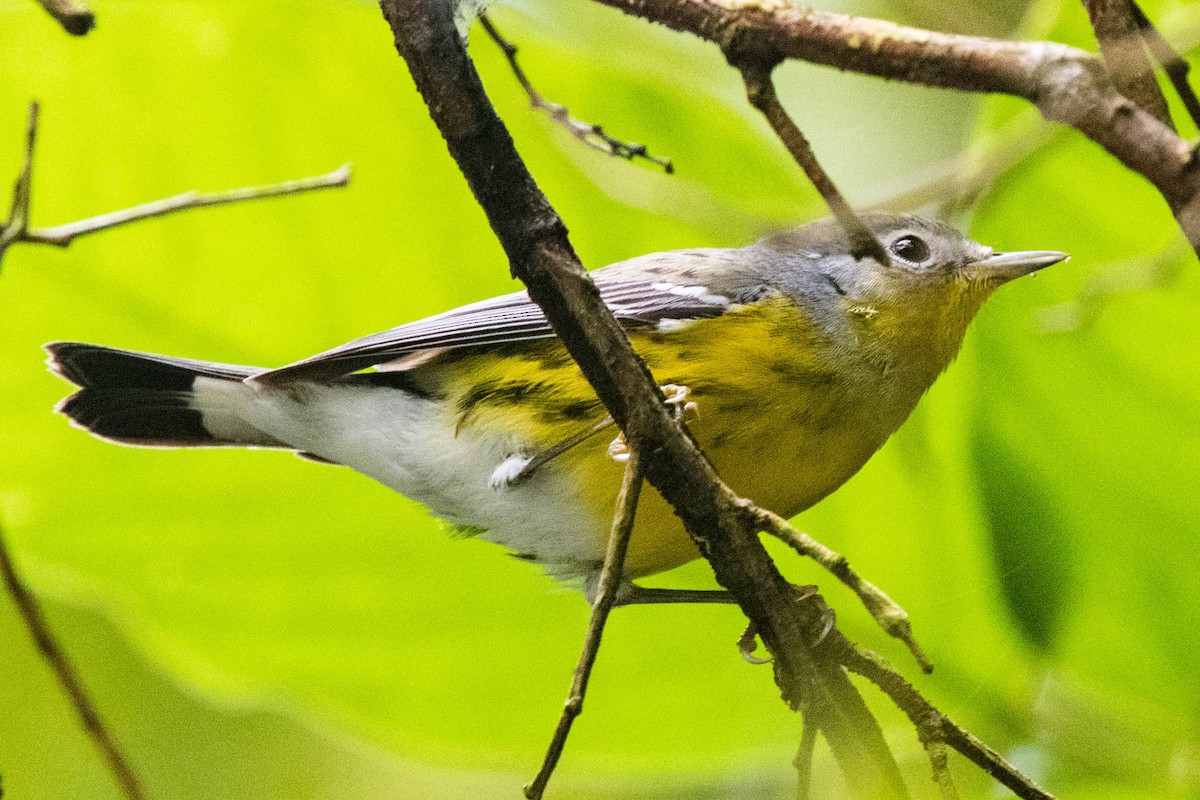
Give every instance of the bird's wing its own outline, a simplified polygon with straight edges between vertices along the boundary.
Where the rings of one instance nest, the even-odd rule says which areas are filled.
[[[462,348],[484,347],[549,338],[555,335],[540,308],[523,291],[478,302],[349,342],[344,345],[281,368],[256,375],[251,381],[261,385],[280,385],[296,380],[327,380],[388,362],[419,363],[419,354]],[[732,250],[695,250],[649,255],[603,268],[592,273],[603,300],[626,330],[651,329],[678,321],[716,317],[738,305],[759,298],[766,290],[759,278],[736,259]]]

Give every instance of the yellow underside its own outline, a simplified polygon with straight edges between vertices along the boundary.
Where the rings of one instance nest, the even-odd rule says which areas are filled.
[[[857,424],[863,410],[848,399],[845,377],[834,370],[827,342],[786,299],[774,298],[716,318],[693,322],[675,331],[633,333],[629,338],[660,384],[686,385],[697,412],[687,425],[722,477],[735,491],[785,516],[794,515],[826,495],[857,470],[882,442],[879,431]],[[475,428],[480,432],[515,431],[538,448],[548,447],[594,425],[607,414],[557,339],[518,346],[508,352],[477,354],[431,363],[449,400],[457,408],[459,429]],[[669,506],[653,490],[643,491],[626,565],[627,575],[635,577],[663,571],[697,558],[699,554]],[[597,519],[609,521],[624,467],[606,454],[617,428],[610,428],[555,459],[552,467],[575,476],[581,501],[590,505]],[[592,537],[601,555],[608,535],[607,523],[577,535]]]

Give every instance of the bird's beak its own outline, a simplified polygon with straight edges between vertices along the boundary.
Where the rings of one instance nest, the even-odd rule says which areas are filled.
[[[995,253],[970,265],[969,270],[977,278],[997,283],[1003,283],[1022,276],[1034,273],[1046,267],[1070,258],[1066,252],[1048,250]]]

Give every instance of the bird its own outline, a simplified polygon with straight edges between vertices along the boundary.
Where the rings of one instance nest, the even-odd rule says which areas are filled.
[[[76,425],[107,441],[143,447],[238,447],[282,449],[323,463],[345,465],[426,506],[458,532],[486,538],[594,599],[627,452],[604,408],[536,304],[523,291],[491,298],[367,336],[277,369],[222,364],[73,342],[46,344],[52,370],[79,388],[56,407]],[[721,477],[734,491],[787,518],[823,500],[854,475],[901,425],[958,352],[970,322],[997,287],[1068,258],[1055,250],[999,252],[969,239],[948,223],[915,216],[873,212],[861,215],[888,258],[855,257],[849,236],[834,218],[818,220],[739,248],[688,249],[637,256],[590,272],[601,296]],[[635,581],[700,558],[700,552],[666,502],[653,490],[643,493],[623,568],[618,603],[700,601],[710,592],[645,588]]]

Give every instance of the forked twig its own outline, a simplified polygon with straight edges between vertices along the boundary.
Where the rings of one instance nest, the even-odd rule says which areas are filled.
[[[12,597],[30,634],[39,650],[49,664],[75,710],[86,731],[97,747],[127,800],[145,800],[146,795],[139,779],[108,729],[84,688],[76,670],[53,634],[38,601],[20,577],[1,531],[0,532],[0,568],[8,594]]]
[[[668,174],[674,173],[674,165],[669,159],[650,155],[646,146],[617,139],[604,131],[602,125],[585,122],[574,117],[565,106],[548,100],[535,89],[517,60],[518,47],[501,34],[486,14],[479,14],[479,21],[489,36],[503,52],[514,75],[525,92],[533,108],[543,110],[556,122],[578,140],[590,148],[609,155],[629,160],[640,158],[658,165]]]
[[[637,447],[630,446],[605,557],[597,586],[593,609],[579,662],[576,667],[568,697],[539,772],[524,790],[527,800],[539,800],[560,758],[574,720],[581,713],[591,671],[596,659],[606,621],[614,605],[621,584],[624,562],[634,521],[643,478]]]
[[[880,627],[890,635],[902,641],[908,648],[923,671],[928,674],[932,671],[932,666],[914,637],[908,613],[879,588],[859,575],[850,566],[846,558],[808,535],[793,528],[787,521],[767,510],[753,505],[750,509],[761,529],[787,544],[802,556],[812,559],[833,575],[856,594]]]
[[[346,164],[323,175],[273,184],[207,193],[193,191],[69,223],[43,228],[29,228],[32,165],[38,125],[39,105],[34,101],[30,106],[23,168],[15,186],[9,216],[0,229],[0,260],[11,245],[19,242],[67,247],[78,237],[134,222],[189,209],[222,205],[348,185],[351,175],[350,165]]]
[[[870,650],[847,639],[835,630],[829,637],[829,646],[839,648],[838,659],[847,669],[868,679],[884,692],[911,720],[930,757],[935,779],[939,784],[944,798],[948,798],[945,782],[949,775],[940,773],[943,767],[939,747],[935,744],[931,750],[930,743],[940,743],[959,752],[1023,800],[1054,800],[1054,796],[1031,781],[998,753],[944,715],[918,692],[915,687],[891,668],[884,659]]]

